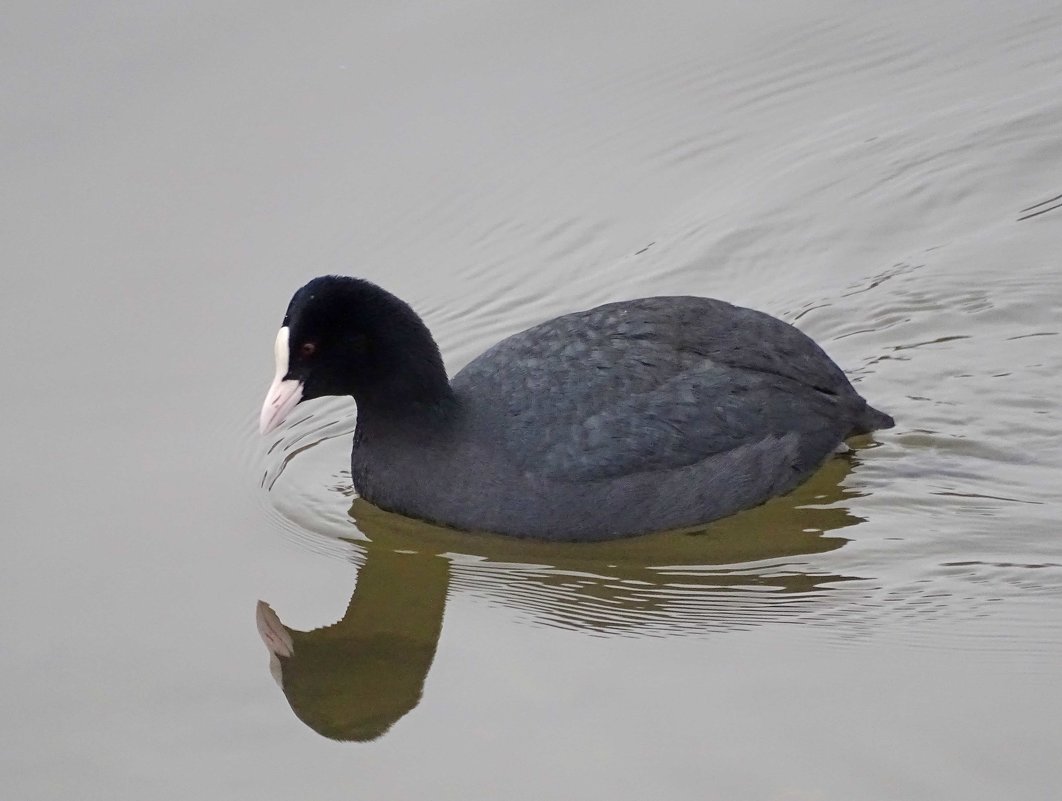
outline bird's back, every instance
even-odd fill
[[[842,372],[812,340],[792,326],[767,315],[711,299],[684,296],[650,298],[612,304],[560,317],[509,337],[482,354],[454,377],[452,384],[459,397],[469,403],[487,431],[523,469],[559,480],[587,481],[684,466],[767,437],[792,433],[833,439],[832,448],[856,427],[865,405]]]

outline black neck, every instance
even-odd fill
[[[412,425],[421,422],[436,425],[444,422],[456,412],[457,401],[444,372],[428,374],[412,372],[406,368],[371,386],[356,391],[353,396],[358,408],[359,426],[363,422],[371,427],[394,424]]]

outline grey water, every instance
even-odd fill
[[[1053,798],[1062,782],[1062,410],[1062,7],[1055,3],[662,2],[408,3],[15,4],[0,32],[2,172],[0,559],[0,778],[5,799],[352,798],[970,799]],[[546,545],[445,531],[383,513],[353,496],[347,463],[356,409],[341,400],[306,404],[291,426],[261,440],[255,416],[272,374],[272,342],[291,291],[326,271],[366,276],[412,303],[433,330],[452,372],[502,336],[563,312],[645,294],[703,294],[758,308],[792,322],[817,340],[898,427],[860,440],[794,493],[696,532],[667,533],[599,546]]]

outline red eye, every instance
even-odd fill
[[[299,353],[302,358],[309,358],[313,356],[318,348],[315,342],[306,342],[301,345],[299,349]]]

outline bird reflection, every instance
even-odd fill
[[[289,629],[266,603],[258,602],[258,630],[270,652],[271,669],[296,715],[318,733],[336,740],[375,740],[417,705],[440,638],[447,592],[471,592],[528,613],[539,623],[602,634],[671,635],[748,628],[767,621],[794,618],[828,598],[832,587],[845,577],[817,572],[795,558],[837,549],[848,540],[826,534],[861,522],[840,503],[852,495],[840,486],[851,465],[848,457],[830,460],[813,479],[783,498],[701,528],[601,543],[548,543],[449,530],[382,511],[357,498],[349,513],[367,540],[352,541],[362,565],[350,603],[340,622],[306,632]]]
[[[270,606],[259,601],[257,612],[259,631],[270,652],[271,669],[297,716],[317,732],[332,739],[366,741],[379,737],[417,704],[439,640],[448,581],[448,568],[445,559],[380,551],[362,566],[353,595],[341,621],[306,633],[285,627]]]

